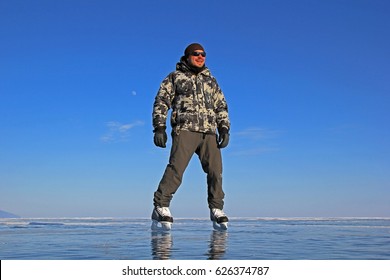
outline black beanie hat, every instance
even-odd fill
[[[193,43],[189,45],[188,45],[184,52],[184,56],[187,57],[192,54],[195,50],[200,50],[204,51],[204,50],[203,46],[198,43]]]

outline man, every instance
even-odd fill
[[[169,161],[157,190],[154,194],[154,209],[152,215],[152,228],[156,227],[159,222],[164,229],[170,230],[173,219],[169,209],[170,202],[181,183],[183,174],[193,154],[198,154],[203,170],[207,174],[208,196],[208,205],[210,209],[210,218],[213,222],[214,227],[221,229],[227,229],[228,218],[222,210],[224,205],[224,193],[222,189],[222,161],[220,149],[228,146],[230,125],[226,100],[216,80],[205,65],[206,53],[203,47],[197,43],[193,43],[186,48],[182,57],[176,66],[176,71],[170,73],[162,82],[154,102],[153,113],[154,141],[156,146],[165,148],[167,140],[166,127],[167,112],[172,109],[171,119],[172,133],[172,144]]]

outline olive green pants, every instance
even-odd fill
[[[217,145],[217,135],[186,131],[180,131],[179,135],[173,134],[169,163],[166,168],[157,190],[154,194],[154,206],[169,207],[173,195],[181,185],[183,174],[189,163],[194,153],[198,155],[203,170],[207,175],[208,199],[208,205],[210,209],[213,208],[223,209],[223,205],[224,193],[222,189],[222,163],[221,152]]]

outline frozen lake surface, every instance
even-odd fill
[[[329,259],[338,260],[379,260],[390,260],[390,218],[232,218],[227,232],[213,231],[211,221],[204,219],[176,219],[170,233],[154,232],[150,229],[150,219],[85,218],[58,219],[0,219],[0,260],[48,260],[52,259],[67,260],[95,259],[112,260],[147,260],[160,259],[191,260],[219,259],[228,260],[325,260]]]

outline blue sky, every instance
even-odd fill
[[[206,63],[216,77],[228,101],[231,124],[231,142],[223,152],[224,169],[225,209],[230,216],[265,217],[291,217],[390,216],[390,51],[390,4],[386,1],[359,0],[329,1],[289,0],[261,1],[126,1],[122,0],[98,1],[71,0],[65,1],[42,1],[1,0],[0,8],[0,209],[26,217],[149,217],[152,207],[152,197],[167,163],[170,150],[154,147],[151,120],[152,104],[161,81],[173,69],[188,43],[197,42],[203,44],[208,54]],[[172,200],[171,211],[175,217],[207,217],[206,178],[195,156],[184,176],[183,184]]]

